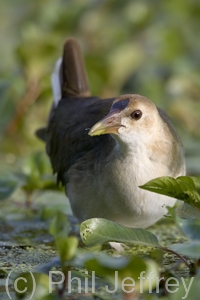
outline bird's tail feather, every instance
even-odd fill
[[[51,77],[52,91],[53,91],[54,101],[49,118],[50,120],[53,113],[58,104],[61,99],[68,96],[77,97],[89,97],[91,94],[89,87],[88,79],[83,57],[82,54],[81,49],[78,43],[75,39],[70,38],[65,42],[63,52],[63,57],[58,59],[55,65],[54,71]],[[36,135],[42,140],[46,141],[47,137],[47,128],[43,128],[36,131]]]
[[[90,96],[90,92],[87,74],[85,66],[83,57],[80,46],[76,40],[71,38],[65,42],[64,47],[63,55],[62,72],[62,96],[64,97],[69,95],[76,96],[85,97]]]
[[[56,107],[60,99],[67,96],[86,97],[91,95],[89,87],[87,74],[82,54],[81,49],[77,41],[71,38],[65,42],[63,52],[63,58],[60,58],[57,62],[53,73],[51,79],[54,98],[54,103]]]
[[[84,61],[81,50],[80,46],[75,39],[70,38],[65,42],[63,52],[63,58],[59,60],[56,65],[54,73],[52,77],[52,84],[54,93],[54,97],[56,99],[62,95],[62,97],[72,96],[77,97],[88,97],[91,95],[86,71]],[[60,84],[60,89],[57,84],[58,83]]]
[[[58,103],[62,97],[72,96],[77,97],[89,97],[91,94],[88,82],[87,74],[83,58],[80,47],[78,43],[75,39],[70,38],[65,42],[63,52],[63,57],[58,59],[55,65],[54,71],[51,77],[51,81],[54,98],[54,107],[58,106]]]

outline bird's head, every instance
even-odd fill
[[[156,128],[159,120],[160,119],[158,111],[155,105],[151,101],[146,98],[142,96],[133,94],[129,95],[130,94],[121,96],[114,101],[109,113],[101,120],[92,127],[89,132],[89,136],[95,136],[105,134],[112,134],[114,138],[118,139],[119,138],[125,141],[130,139],[133,141],[135,136],[138,140],[138,134],[140,137],[145,136],[143,137],[151,135]]]

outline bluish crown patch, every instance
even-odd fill
[[[112,109],[117,109],[121,111],[125,109],[128,105],[129,103],[129,99],[123,99],[125,100],[121,100],[115,103],[114,104],[112,107]]]

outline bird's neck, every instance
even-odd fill
[[[148,146],[148,140],[144,138],[146,137],[136,136],[132,137],[133,136],[126,136],[128,137],[124,140],[121,139],[120,136],[115,135],[113,137],[115,141],[115,145],[113,151],[114,149],[115,154],[116,154],[126,159],[128,159],[132,157],[136,157],[140,159],[144,156],[148,156],[149,147]]]
[[[148,145],[151,143],[146,140],[146,142],[139,140],[133,140],[129,143],[123,142],[118,136],[114,138],[116,142],[112,154],[114,158],[113,163],[115,164],[115,168],[116,172],[120,172],[120,170],[124,170],[124,172],[121,172],[122,177],[127,176],[128,180],[132,180],[134,178],[136,185],[141,185],[154,178],[160,176],[164,176],[166,172],[166,165],[163,157],[159,158],[155,154],[153,149]]]

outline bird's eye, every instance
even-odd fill
[[[142,116],[142,114],[141,110],[136,110],[130,114],[131,118],[135,120],[139,120]]]

